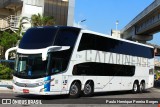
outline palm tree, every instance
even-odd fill
[[[39,26],[51,26],[55,25],[55,21],[54,17],[50,16],[43,16],[38,13],[37,15],[35,14],[31,16],[31,23],[32,27]]]
[[[16,35],[21,37],[22,35],[23,30],[24,28],[24,24],[30,23],[29,20],[29,18],[27,17],[22,17],[19,21],[19,25],[18,29],[16,33],[18,34]]]

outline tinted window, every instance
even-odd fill
[[[27,31],[24,35],[20,43],[19,47],[23,49],[38,49],[45,48],[52,45],[53,43],[53,39],[54,41],[55,34],[57,30],[56,28],[52,27],[49,27],[45,28],[32,28],[28,30]]]
[[[23,49],[40,49],[45,48],[49,46],[57,45],[60,46],[69,46],[73,47],[74,46],[80,30],[79,28],[67,27],[44,27],[42,28],[32,28],[28,30],[27,31],[23,37],[20,43],[19,47]]]
[[[50,60],[49,63],[50,63],[49,66],[49,73],[54,74],[55,72],[54,73],[52,69],[56,67],[57,69],[58,67],[60,72],[61,70],[61,72],[66,70],[68,65],[72,50],[73,50],[71,47],[70,49],[61,51],[52,52],[48,53],[49,59]]]
[[[96,50],[95,45],[95,38],[94,34],[93,36],[90,34],[83,34],[79,45],[78,51],[87,50],[92,49]]]
[[[56,37],[54,45],[63,46],[69,46],[73,47],[74,46],[77,39],[79,33],[79,29],[74,28],[76,29],[70,29],[64,28],[66,29],[61,28],[59,31],[57,36]]]
[[[81,75],[96,76],[133,76],[135,73],[135,66],[125,65],[112,64],[102,63],[95,63],[92,62],[88,63],[83,63],[75,65],[73,69],[73,75]]]
[[[101,51],[117,53],[122,54],[135,56],[148,58],[152,58],[154,57],[153,48],[150,48],[142,46],[139,45],[126,42],[117,40],[110,38],[99,36],[92,34],[90,34],[84,33],[82,36],[79,46],[78,51],[89,50],[97,50]]]

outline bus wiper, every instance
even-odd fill
[[[27,70],[20,71],[21,74],[27,73],[25,71]]]

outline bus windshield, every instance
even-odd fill
[[[33,78],[42,77],[48,75],[47,68],[47,59],[46,61],[42,61],[42,56],[41,54],[27,55],[21,54],[17,54],[16,62],[15,67],[15,71],[14,75],[15,75],[21,78]]]
[[[66,64],[66,60],[64,58],[56,56],[56,54],[60,54],[64,52],[51,52],[53,53],[48,53],[48,57],[46,61],[42,61],[42,54],[28,54],[30,55],[22,54],[17,54],[16,62],[15,66],[14,75],[20,78],[29,79],[33,79],[40,78],[48,76],[57,74],[58,73],[62,73],[60,72],[65,71],[67,65]]]

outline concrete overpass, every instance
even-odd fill
[[[156,0],[146,8],[139,14],[129,23],[121,30],[121,37],[125,39],[135,40],[140,41],[144,41],[142,42],[148,41],[153,39],[153,34],[159,32],[160,30],[160,0]]]

